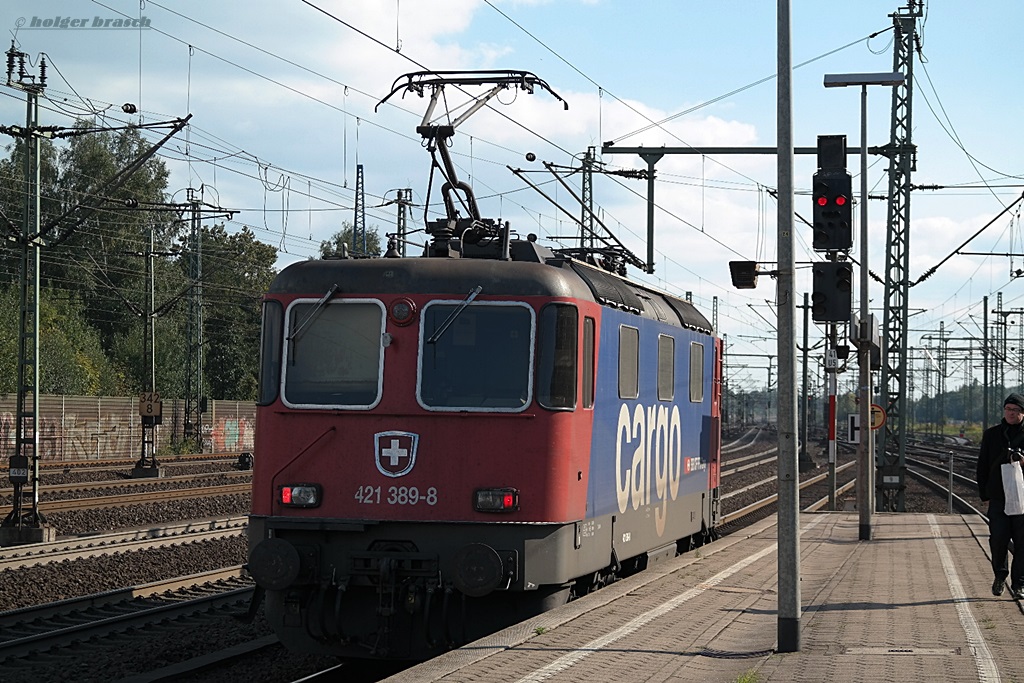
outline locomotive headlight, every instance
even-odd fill
[[[519,510],[519,493],[517,489],[511,488],[492,488],[490,489],[477,489],[474,493],[474,509],[481,512],[511,512]]]
[[[414,302],[410,299],[403,297],[392,302],[389,306],[389,317],[394,324],[401,326],[409,325],[415,318],[417,308]]]
[[[278,501],[283,505],[293,507],[310,508],[319,506],[322,499],[322,487],[318,484],[295,484],[293,485],[286,485],[279,487]]]

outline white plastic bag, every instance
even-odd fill
[[[1024,514],[1024,472],[1018,462],[1002,463],[1001,468],[1002,480],[1005,496],[1005,514],[1010,515],[1019,515]]]

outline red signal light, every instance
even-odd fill
[[[828,202],[827,198],[823,196],[820,196],[816,198],[816,203],[820,206],[825,206]]]
[[[847,199],[844,195],[840,195],[836,197],[835,201],[836,205],[841,206],[845,205],[847,203]]]

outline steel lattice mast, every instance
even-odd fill
[[[354,213],[352,236],[352,252],[361,256],[367,256],[367,239],[365,221],[365,204],[364,181],[363,164],[357,164],[356,169],[356,183]]]
[[[876,463],[879,467],[877,508],[886,511],[904,511],[905,507],[906,395],[909,267],[911,173],[916,167],[916,149],[911,140],[912,126],[913,52],[919,37],[916,31],[916,20],[922,13],[920,0],[908,0],[908,5],[891,15],[894,25],[894,52],[893,71],[906,75],[902,85],[893,87],[891,133],[886,153],[890,160],[888,192],[887,243],[883,335],[884,341],[880,388],[887,415],[886,428],[883,434]]]
[[[23,149],[24,187],[24,201],[19,243],[20,251],[19,282],[20,291],[15,439],[14,455],[9,459],[9,478],[14,487],[12,510],[0,524],[0,545],[55,540],[56,533],[39,510],[39,434],[37,428],[40,417],[39,393],[40,383],[40,323],[39,319],[41,248],[40,141],[38,97],[46,87],[46,61],[41,60],[38,79],[25,71],[26,54],[15,50],[13,40],[11,48],[7,53],[7,86],[25,91],[27,107]]]
[[[187,350],[185,368],[185,410],[183,430],[185,441],[194,443],[197,452],[203,452],[203,438],[202,415],[204,411],[204,382],[203,377],[205,353],[204,345],[202,247],[202,203],[195,189],[188,187],[188,202],[190,214],[190,234],[188,243],[187,264],[190,287],[186,328]]]
[[[583,160],[581,215],[580,247],[585,250],[596,248],[596,243],[594,236],[597,228],[594,221],[593,182],[593,173],[595,161],[595,148],[591,146],[587,150]]]

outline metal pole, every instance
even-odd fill
[[[795,332],[793,202],[792,68],[790,37],[790,0],[778,0],[777,92],[778,196],[777,220],[778,250],[777,304],[778,310],[778,332],[777,339],[779,363],[777,420],[778,438],[778,611],[777,636],[779,652],[798,652],[801,648],[800,635],[799,498],[799,484],[797,476],[795,350]]]
[[[983,414],[981,422],[981,427],[983,431],[990,420],[989,407],[990,390],[989,381],[989,357],[990,359],[989,346],[988,303],[988,296],[983,296],[983,361]]]
[[[826,378],[828,386],[828,414],[827,418],[828,452],[829,510],[836,511],[836,421],[837,368],[830,369],[826,367]],[[837,335],[835,323],[830,323],[829,328],[828,342],[831,348],[835,348]]]
[[[655,165],[663,156],[663,152],[644,152],[639,155],[648,163],[648,195],[647,218],[647,255],[646,272],[650,274],[654,273],[654,212],[655,206],[654,199]]]
[[[30,250],[30,258],[32,262],[32,297],[34,304],[32,341],[33,375],[31,383],[32,425],[32,511],[33,527],[39,527],[42,520],[39,510],[40,494],[39,486],[40,472],[39,441],[41,374],[40,353],[40,281],[41,253],[39,240],[34,240]],[[31,139],[26,141],[26,154],[32,158],[33,196],[29,199],[33,204],[32,230],[35,235],[40,234],[41,224],[41,171],[40,138],[34,133],[39,121],[38,92],[30,90],[27,94],[30,110],[30,120],[27,127],[31,134]],[[27,149],[31,145],[31,152]]]
[[[809,403],[808,399],[809,389],[808,367],[809,347],[809,293],[803,292],[803,310],[802,389],[800,405],[800,411],[802,422],[800,444],[799,471],[808,471],[814,468],[815,464],[809,455],[808,448],[809,434],[808,411]]]
[[[871,398],[870,348],[871,330],[869,321],[868,288],[869,271],[868,266],[867,153],[867,84],[863,84],[861,96],[861,178],[860,201],[861,205],[860,248],[860,265],[861,275],[860,288],[859,339],[858,354],[860,390],[859,395],[859,408],[861,437],[858,446],[858,470],[857,493],[859,516],[859,539],[870,540],[872,535],[872,513],[874,506],[873,474],[874,470],[873,437],[870,418]]]
[[[149,391],[156,391],[155,334],[155,274],[154,253],[155,249],[154,228],[151,221],[150,226],[150,244],[147,265],[149,273],[149,305],[147,315],[148,319],[146,323],[149,327],[150,350],[149,366],[150,364]]]
[[[954,455],[953,451],[949,451],[948,456],[949,460],[948,501],[948,508],[949,514],[953,514],[953,461]]]

